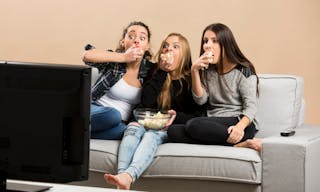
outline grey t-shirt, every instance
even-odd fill
[[[257,110],[257,105],[258,101],[257,94],[257,76],[248,68],[243,67],[239,65],[235,68],[229,72],[220,76],[220,79],[216,70],[212,67],[205,71],[207,74],[208,81],[207,82],[207,90],[203,88],[203,94],[200,98],[193,94],[195,102],[201,105],[208,101],[208,105],[207,114],[208,117],[238,117],[242,115],[247,116],[250,120],[250,122],[254,121],[256,125],[255,117]]]

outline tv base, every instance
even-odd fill
[[[13,181],[7,181],[6,187],[6,191],[9,192],[41,192],[49,189],[53,186],[42,185],[38,185],[28,184],[17,183]]]
[[[0,192],[5,192],[3,191],[12,192],[41,192],[49,189],[53,186],[48,185],[30,184],[31,183],[26,184],[13,181],[8,181],[6,175],[7,175],[4,171],[0,171]]]

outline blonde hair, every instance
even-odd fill
[[[158,64],[161,61],[160,56],[167,39],[172,36],[177,36],[181,44],[180,48],[182,53],[180,58],[179,59],[179,66],[176,70],[175,72],[177,77],[179,77],[179,80],[181,87],[178,94],[182,93],[182,87],[183,85],[181,79],[185,79],[188,83],[188,87],[190,88],[189,84],[190,80],[190,73],[192,62],[191,57],[191,53],[189,43],[188,41],[182,34],[178,33],[170,33],[162,42],[159,50],[156,55]],[[171,109],[171,87],[172,79],[169,73],[167,76],[166,80],[158,97],[158,104],[160,109],[165,110]]]

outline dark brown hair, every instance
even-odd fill
[[[143,27],[147,30],[148,42],[150,42],[151,34],[151,32],[148,26],[144,23],[140,21],[134,21],[130,23],[124,28],[124,29],[122,33],[121,40],[119,42],[124,39],[128,31],[128,30],[131,26],[135,26],[135,25]],[[148,61],[149,60],[152,58],[152,54],[151,50],[147,50],[144,55],[144,59],[145,57]],[[125,49],[120,43],[116,49],[117,52],[125,52]]]
[[[203,30],[201,42],[200,52],[200,56],[204,53],[203,46],[204,42],[204,38],[203,38],[206,31],[211,31],[215,33],[219,44],[221,48],[221,52],[219,61],[216,66],[218,74],[223,74],[223,57],[225,56],[229,62],[249,68],[251,72],[257,75],[255,68],[253,65],[245,56],[241,51],[238,45],[230,28],[223,24],[219,23],[215,23],[209,25]],[[205,75],[205,71],[200,74],[203,78],[201,78],[203,82],[204,86],[205,84],[206,77]],[[258,83],[259,81],[257,76],[257,94],[259,93],[258,90]]]

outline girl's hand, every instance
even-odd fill
[[[132,46],[126,50],[124,54],[123,53],[124,57],[124,62],[134,62],[138,60],[141,60],[144,54],[144,52],[141,48],[137,47],[134,45]]]
[[[228,143],[235,144],[239,142],[240,142],[244,135],[244,130],[242,128],[235,126],[230,126],[227,131],[228,131],[229,136],[227,140]]]
[[[213,57],[212,52],[206,52],[198,58],[192,65],[191,70],[198,70],[196,71],[207,69],[210,63],[212,63],[213,59]]]
[[[168,121],[166,125],[167,128],[168,126],[169,128],[170,124],[171,126],[174,121],[176,117],[176,111],[174,110],[168,110],[168,112],[171,116],[171,117]]]

